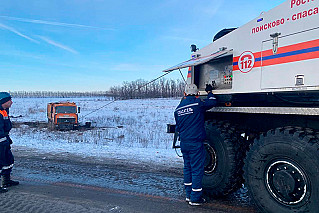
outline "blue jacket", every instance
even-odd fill
[[[208,93],[207,99],[203,100],[197,97],[193,96],[186,96],[177,107],[174,113],[176,124],[176,131],[179,132],[180,140],[188,142],[197,141],[203,141],[206,137],[205,127],[204,124],[205,120],[204,117],[205,111],[211,108],[217,104],[216,99],[212,93]]]
[[[9,118],[8,111],[9,110],[4,110],[0,105],[0,143],[5,141],[6,138],[6,141],[11,143],[11,141],[9,137],[9,131],[11,130],[12,126],[12,124]]]
[[[176,130],[179,134],[181,141],[202,141],[206,138],[205,125],[205,111],[215,106],[217,102],[216,99],[212,93],[208,93],[207,99],[203,100],[197,97],[193,96],[186,96],[177,107],[174,113],[176,124]]]

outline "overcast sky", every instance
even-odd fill
[[[195,1],[187,0],[56,0],[0,0],[0,53],[1,91],[37,91],[41,90],[50,91],[96,91],[107,90],[110,86],[119,85],[124,81],[130,81],[142,78],[146,80],[150,80],[161,75],[163,70],[186,60],[190,57],[190,44],[196,44],[200,48],[205,46],[211,42],[214,35],[222,28],[239,27],[258,16],[263,11],[268,11],[286,0],[199,0]],[[166,78],[178,78],[178,73],[171,73]]]

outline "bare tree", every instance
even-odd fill
[[[147,83],[147,81],[140,79],[130,82],[126,82],[128,81],[123,82],[122,86],[115,86],[111,87],[109,92],[112,96],[116,98],[127,99],[150,98],[158,98],[177,97],[181,97],[183,94],[185,82],[180,80],[173,80],[171,79],[167,80],[163,78],[158,81],[155,81],[151,83]]]

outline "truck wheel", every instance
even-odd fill
[[[52,130],[50,131],[54,130],[54,123],[53,122],[49,120],[48,123],[49,130]]]
[[[278,212],[282,213],[295,212],[318,212],[319,188],[319,146],[318,139],[313,131],[308,129],[304,130],[300,128],[285,127],[269,131],[265,134],[256,139],[247,155],[244,168],[245,172],[245,178],[250,196],[261,212]]]
[[[207,143],[205,143],[206,152],[205,173],[203,179],[203,185],[204,191],[214,197],[220,197],[225,196],[230,193],[238,189],[242,186],[243,180],[242,174],[243,174],[242,167],[243,169],[243,160],[245,156],[246,151],[240,151],[245,148],[243,148],[243,140],[240,135],[229,123],[223,122],[215,123],[217,122],[206,122]]]

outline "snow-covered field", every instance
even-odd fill
[[[85,131],[51,131],[46,128],[33,128],[26,125],[22,125],[11,130],[10,135],[14,142],[13,149],[33,149],[39,152],[59,154],[63,154],[68,153],[78,155],[82,157],[96,157],[100,159],[106,158],[126,160],[137,162],[151,163],[165,165],[178,166],[182,164],[182,159],[176,156],[175,150],[171,149],[173,134],[166,134],[166,123],[174,123],[173,113],[180,100],[178,99],[157,99],[135,100],[125,100],[117,101],[91,114],[90,113],[112,101],[107,98],[70,98],[66,99],[60,98],[15,98],[10,112],[10,116],[23,116],[16,118],[10,118],[14,122],[46,122],[46,106],[48,102],[63,101],[71,101],[76,102],[81,109],[80,118],[80,122],[92,121],[92,126],[99,127]]]

